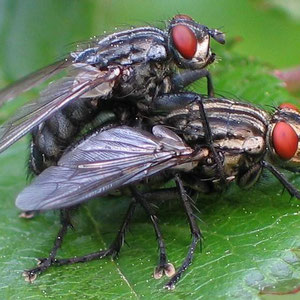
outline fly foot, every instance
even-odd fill
[[[25,270],[23,273],[24,278],[25,276],[25,281],[30,282],[28,283],[33,283],[34,281],[37,277],[37,275],[43,272],[49,268],[52,265],[53,261],[49,258],[40,258],[42,259],[38,259],[37,263],[38,267],[33,268],[29,270]]]
[[[172,263],[167,263],[163,265],[161,265],[155,268],[154,273],[154,277],[155,279],[159,279],[164,275],[166,275],[168,277],[172,277],[175,273],[175,268]]]
[[[35,217],[36,213],[33,211],[23,211],[25,212],[21,212],[19,215],[19,218],[29,219],[33,219]]]
[[[34,269],[24,271],[22,275],[25,277],[25,281],[31,283],[33,283],[37,277],[37,275],[39,272],[35,270],[39,269],[40,268],[36,268]]]

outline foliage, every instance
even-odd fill
[[[27,142],[24,138],[0,156],[1,171],[0,176],[1,203],[0,218],[0,255],[1,271],[0,294],[3,299],[85,298],[90,299],[160,298],[169,299],[217,299],[263,299],[267,296],[260,293],[263,288],[267,291],[290,291],[299,286],[300,272],[299,257],[300,235],[299,203],[287,194],[273,177],[265,172],[259,184],[250,190],[243,191],[234,186],[221,195],[198,196],[197,205],[200,211],[200,223],[205,239],[202,253],[197,252],[192,265],[174,291],[168,292],[162,288],[166,279],[155,281],[151,275],[157,262],[157,247],[152,226],[142,210],[138,210],[126,239],[129,246],[124,245],[117,261],[105,260],[50,269],[31,285],[23,281],[21,275],[24,269],[33,267],[36,258],[47,256],[59,227],[58,215],[55,211],[38,215],[32,220],[19,219],[13,200],[26,184],[25,164],[27,157]],[[68,1],[43,1],[43,7],[32,1],[1,1],[0,8],[2,18],[0,38],[10,48],[1,47],[2,79],[6,81],[49,62],[54,53],[64,53],[62,46],[70,41],[82,39],[113,24],[116,1],[106,8],[103,2],[75,2],[71,5]],[[259,60],[243,55],[243,50],[234,44],[232,49],[215,48],[222,61],[211,67],[217,92],[226,96],[251,101],[267,109],[284,101],[296,102],[287,93],[280,82],[271,75],[271,68]],[[74,215],[74,231],[69,232],[60,252],[59,257],[72,257],[107,247],[114,237],[129,202],[128,198],[107,198],[91,200]],[[189,227],[179,202],[161,204],[158,214],[168,249],[169,260],[178,268],[185,256],[190,240]],[[211,26],[221,24],[212,18],[213,10],[206,1],[199,1],[208,14],[200,18],[195,16],[193,8],[184,8],[175,0],[171,13],[162,3],[158,14],[145,19],[150,21],[164,19],[181,10],[192,15]],[[122,6],[124,15],[119,18],[117,23],[132,21],[128,15],[139,16],[138,8]],[[2,107],[0,117],[5,119],[15,103]],[[267,20],[277,17],[282,12],[276,11],[266,12]],[[289,175],[293,184],[300,187],[300,177]],[[219,0],[217,15],[225,4]],[[152,6],[146,2],[145,7],[152,13]],[[233,1],[228,1],[226,6],[233,7]],[[251,6],[247,19],[255,9]],[[238,7],[247,6],[246,1]],[[198,83],[192,87],[198,89]],[[143,20],[142,16],[134,18]],[[261,38],[258,31],[257,38]]]

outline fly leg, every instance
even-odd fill
[[[63,259],[55,259],[53,264],[60,266],[61,265],[71,264],[81,262],[91,261],[91,260],[104,258],[110,256],[114,257],[118,255],[123,244],[124,244],[125,236],[127,229],[132,218],[136,207],[136,201],[133,201],[130,205],[125,216],[117,235],[115,239],[112,243],[108,248],[108,249],[78,257]],[[147,201],[153,200],[158,202],[167,201],[175,199],[178,195],[178,191],[174,189],[170,188],[171,189],[163,189],[150,192],[143,194],[143,198]],[[145,205],[149,205],[148,203]]]
[[[37,275],[43,272],[49,268],[53,263],[55,261],[55,257],[58,250],[61,246],[65,235],[69,226],[71,226],[69,211],[67,210],[60,210],[61,227],[54,242],[54,246],[50,252],[49,257],[41,260],[39,260],[39,264],[38,267],[29,270],[25,270],[23,274],[25,278],[25,280],[31,283],[36,279]]]
[[[185,71],[175,75],[171,80],[172,80],[172,90],[173,92],[177,92],[184,89],[185,87],[194,82],[204,77],[206,77],[207,81],[207,95],[210,97],[214,97],[214,90],[211,76],[210,72],[206,69],[202,69],[198,70],[191,70]]]
[[[182,275],[192,262],[193,256],[196,249],[197,243],[202,240],[203,237],[199,228],[196,221],[193,211],[190,198],[188,196],[185,190],[182,182],[179,176],[176,174],[175,179],[176,183],[179,190],[180,194],[183,204],[188,220],[191,232],[192,237],[192,241],[189,247],[188,253],[180,268],[176,272],[165,286],[166,288],[170,290],[175,288],[175,284],[178,282]]]
[[[130,204],[120,228],[116,237],[109,247],[107,249],[92,253],[83,256],[63,259],[55,258],[57,250],[60,248],[64,235],[66,234],[67,228],[70,224],[69,219],[66,219],[62,214],[62,227],[59,232],[55,241],[55,245],[51,251],[49,257],[41,260],[39,266],[33,269],[24,272],[27,281],[32,282],[36,279],[37,275],[41,273],[53,265],[58,266],[90,261],[97,259],[101,259],[109,256],[113,257],[117,256],[124,242],[127,229],[132,218],[138,201],[143,203],[142,205],[149,214],[154,225],[157,230],[157,237],[159,241],[160,249],[160,263],[156,270],[157,279],[161,271],[160,277],[164,273],[173,275],[175,271],[173,265],[167,263],[167,258],[165,252],[165,248],[159,228],[156,222],[156,215],[150,213],[151,208],[145,199],[153,199],[157,201],[174,199],[176,195],[174,190],[171,189],[167,191],[162,190],[152,193],[148,193],[143,196],[138,193],[133,197],[138,198]]]
[[[222,185],[226,183],[226,174],[225,176],[223,165],[221,161],[220,157],[215,148],[213,144],[213,141],[211,129],[209,124],[205,110],[203,103],[203,99],[200,95],[196,100],[199,106],[199,108],[200,118],[201,118],[205,136],[205,141],[212,153],[215,164],[216,162],[216,167],[219,175],[219,179]]]
[[[265,161],[262,161],[261,163],[262,167],[263,167],[269,170],[279,181],[287,190],[292,197],[297,197],[295,198],[300,199],[300,192],[285,178],[283,174],[282,174],[271,164]]]
[[[128,226],[133,216],[136,206],[136,201],[133,201],[129,206],[123,221],[116,237],[109,247],[107,249],[88,254],[83,256],[63,259],[55,259],[53,260],[53,264],[57,266],[67,265],[68,264],[81,263],[97,259],[101,259],[109,256],[114,257],[118,255],[123,244],[124,244],[125,236]]]
[[[133,187],[130,187],[131,191],[134,197],[141,205],[149,216],[153,224],[156,237],[158,242],[159,254],[159,259],[158,266],[155,268],[154,273],[154,277],[155,279],[159,279],[164,275],[171,277],[175,273],[175,269],[173,265],[170,263],[168,263],[166,251],[166,247],[158,224],[158,220],[147,200],[146,200],[144,196]]]

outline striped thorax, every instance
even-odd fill
[[[257,181],[262,170],[261,163],[264,160],[268,161],[277,166],[294,171],[299,171],[300,167],[300,149],[299,145],[300,127],[300,115],[298,111],[290,108],[280,107],[272,114],[269,113],[251,104],[222,98],[203,98],[203,105],[211,131],[213,145],[221,159],[225,175],[228,180],[237,180],[238,184],[244,187],[248,187]],[[165,122],[179,134],[191,145],[201,147],[205,144],[205,131],[202,120],[199,113],[199,105],[196,101],[184,107],[173,111],[166,116]],[[203,179],[218,179],[218,173],[213,160],[208,160],[207,165],[201,166],[195,172]]]

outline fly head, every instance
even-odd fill
[[[215,60],[215,54],[211,52],[210,43],[210,39],[211,37],[219,43],[224,44],[225,42],[225,34],[215,29],[210,29],[203,25],[197,23],[190,17],[186,15],[176,15],[171,21],[169,27],[169,48],[175,58],[175,62],[181,67],[191,69],[201,69],[210,64]]]
[[[278,166],[289,170],[295,172],[300,172],[300,110],[291,104],[285,103],[280,105],[278,109],[274,113],[268,129],[267,139],[269,156],[273,163]]]

